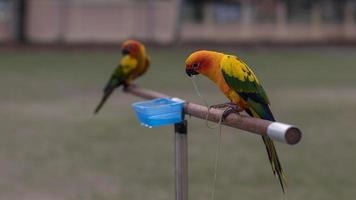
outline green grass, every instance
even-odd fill
[[[130,103],[142,100],[116,91],[99,115],[93,117],[92,112],[100,97],[102,87],[119,58],[119,51],[60,51],[37,51],[0,52],[0,89],[1,93],[0,110],[0,199],[55,199],[75,200],[80,199],[130,199],[161,200],[174,199],[174,140],[172,127],[149,129],[140,126],[131,110]],[[244,49],[236,51],[253,69],[263,83],[272,102],[272,109],[278,120],[299,125],[304,133],[302,142],[294,147],[277,143],[279,155],[288,177],[287,199],[352,199],[356,194],[356,158],[356,123],[356,53],[355,49],[313,49],[295,50]],[[277,180],[273,177],[261,139],[252,134],[239,134],[244,131],[223,127],[223,144],[217,182],[217,199],[283,199]],[[191,83],[184,73],[183,60],[194,49],[149,48],[153,62],[150,71],[136,82],[140,85],[192,101],[200,102],[193,89]],[[189,190],[190,199],[210,199],[217,129],[212,131],[206,127],[204,121],[191,118],[189,126]],[[203,77],[198,77],[198,85],[211,104],[226,101],[213,84]],[[234,52],[230,49],[218,49],[228,52]]]

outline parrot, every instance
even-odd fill
[[[145,47],[141,42],[134,40],[128,40],[123,43],[121,47],[122,52],[122,57],[118,65],[111,75],[106,85],[103,90],[103,95],[100,102],[94,110],[94,114],[98,113],[106,101],[116,88],[122,85],[125,88],[130,85],[133,80],[146,73],[149,67],[150,63],[150,59],[146,52]]]
[[[215,83],[230,102],[226,103],[226,106],[232,108],[231,110],[224,110],[228,113],[224,112],[223,119],[233,110],[239,112],[243,110],[252,117],[273,121],[275,120],[270,108],[270,102],[264,89],[254,73],[239,57],[218,52],[205,50],[198,50],[189,55],[185,62],[186,75],[191,76],[202,74]],[[286,178],[279,160],[276,149],[272,140],[267,135],[263,135],[262,138],[266,148],[268,156],[274,175],[277,176],[283,192],[285,192]],[[235,107],[238,106],[241,110]]]

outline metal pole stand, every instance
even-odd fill
[[[176,186],[176,200],[187,200],[188,198],[188,156],[187,135],[187,120],[175,124],[175,164]]]

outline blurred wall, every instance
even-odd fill
[[[29,0],[27,24],[28,29],[27,33],[29,41],[42,42],[50,42],[54,41],[69,42],[80,42],[113,43],[129,38],[136,38],[158,42],[169,42],[173,40],[175,23],[177,15],[177,1],[136,1],[104,0],[100,1],[96,0]]]
[[[16,38],[16,30],[15,26],[17,22],[16,13],[16,1],[12,0],[0,0],[0,41],[8,41],[15,40]]]
[[[178,39],[183,41],[234,42],[277,42],[281,43],[290,42],[298,43],[313,42],[322,42],[326,43],[331,40],[350,42],[356,42],[356,0],[217,0],[183,0],[169,0],[27,0],[26,25],[25,34],[29,42],[64,43],[118,43],[128,38],[133,38],[161,43],[171,43]],[[15,39],[17,18],[16,17],[16,0],[0,0],[0,41]]]
[[[332,0],[326,0],[320,1],[314,0],[302,0],[298,1],[286,0],[241,0],[239,1],[226,1],[224,2],[210,1],[200,5],[203,9],[203,19],[187,21],[183,25],[181,33],[181,39],[187,41],[222,41],[229,42],[233,41],[250,43],[251,42],[302,42],[327,42],[331,40],[338,41],[356,41],[356,15],[355,11],[356,4],[356,0],[342,0],[338,1]]]

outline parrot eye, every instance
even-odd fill
[[[198,68],[199,67],[199,63],[194,63],[193,62],[192,67],[194,70]]]

